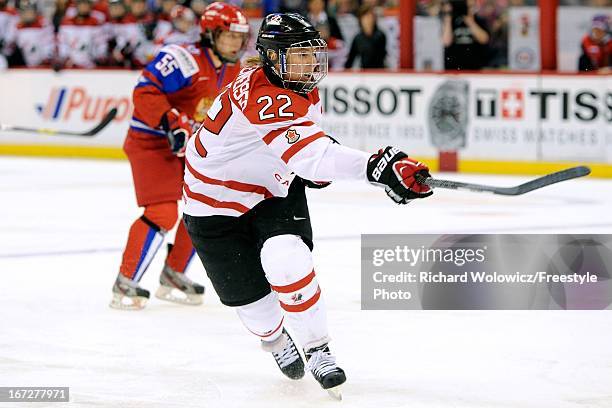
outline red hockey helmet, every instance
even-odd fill
[[[225,3],[215,2],[207,6],[201,18],[200,23],[201,31],[207,44],[223,62],[235,62],[239,59],[247,44],[249,32],[249,25],[246,17],[238,7]],[[228,55],[224,50],[220,50],[217,43],[218,37],[223,31],[237,33],[242,36],[242,44],[239,53],[232,55]]]

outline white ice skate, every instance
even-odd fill
[[[119,273],[112,289],[113,295],[110,305],[111,308],[126,310],[139,310],[144,308],[150,295],[149,291],[138,286],[138,282],[131,280],[120,273]]]
[[[154,295],[159,299],[176,303],[188,305],[198,305],[202,304],[202,299],[205,289],[203,286],[194,282],[183,273],[174,271],[170,266],[165,265],[160,276],[160,286]]]
[[[336,365],[335,358],[331,353],[327,344],[325,344],[319,347],[310,349],[305,352],[307,362],[306,369],[310,371],[316,380],[318,381],[322,388],[326,390],[331,397],[337,400],[342,400],[341,385],[347,380],[344,371]]]

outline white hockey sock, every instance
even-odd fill
[[[300,237],[293,235],[280,235],[266,240],[261,251],[261,262],[267,278],[271,285],[273,290],[277,293],[281,308],[284,310],[287,323],[291,328],[297,342],[305,349],[319,346],[329,341],[327,325],[326,308],[313,267],[312,255],[310,250]]]
[[[262,341],[272,342],[278,338],[282,333],[283,321],[283,316],[276,292],[272,292],[265,297],[247,305],[236,307],[236,311],[240,319],[246,328],[252,333],[258,336]]]

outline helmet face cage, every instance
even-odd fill
[[[323,39],[318,38],[297,42],[292,44],[286,48],[278,50],[278,68],[274,68],[282,83],[283,87],[299,93],[305,94],[310,93],[327,74],[328,70],[328,51],[326,42]]]

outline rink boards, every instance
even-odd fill
[[[388,145],[397,146],[437,168],[439,152],[457,152],[459,171],[487,173],[544,173],[577,163],[592,165],[595,176],[612,177],[612,78],[601,75],[458,74],[362,73],[329,73],[319,88],[325,113],[324,129],[344,144],[369,151]],[[94,126],[112,106],[118,109],[117,118],[96,137],[69,137],[7,132],[0,132],[0,154],[105,158],[125,158],[121,148],[132,113],[131,93],[139,73],[127,71],[66,71],[59,73],[42,70],[14,70],[0,74],[0,123],[57,129],[85,130]]]

